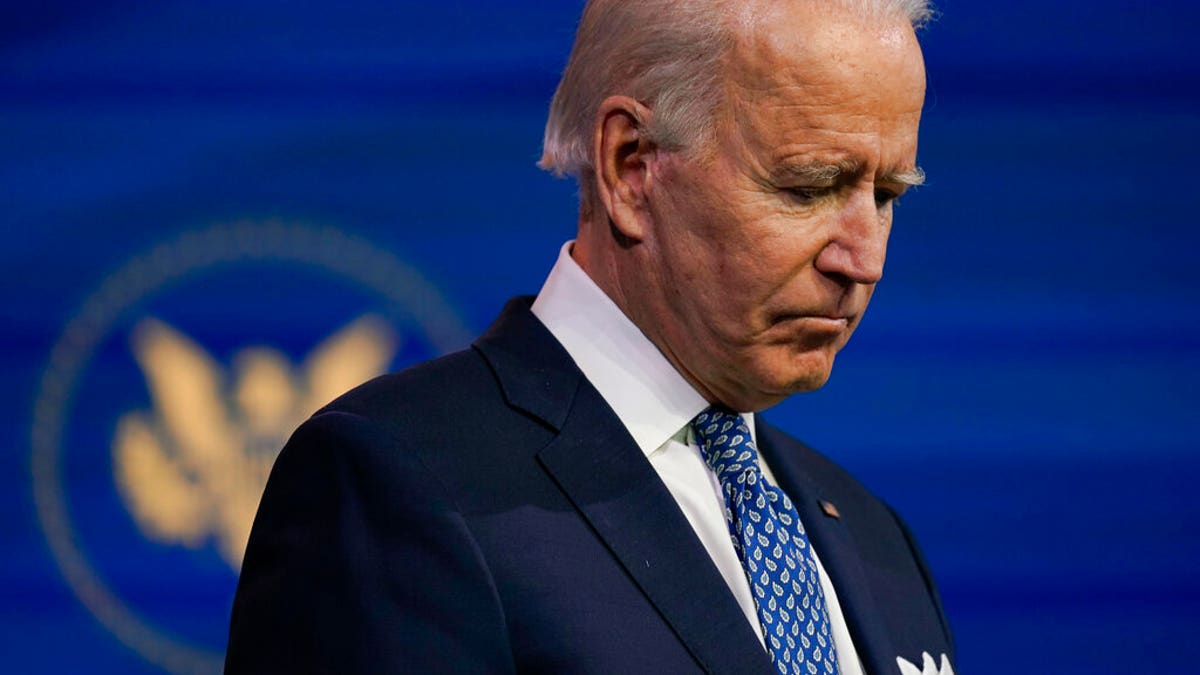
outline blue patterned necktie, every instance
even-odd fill
[[[710,408],[696,417],[692,423],[702,454],[720,481],[726,504],[725,515],[734,547],[742,563],[752,591],[772,662],[782,675],[834,675],[838,674],[837,657],[830,630],[829,618],[815,560],[799,517],[789,497],[765,479],[758,465],[758,454],[746,423],[739,414],[718,408]]]

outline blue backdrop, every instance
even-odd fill
[[[574,188],[535,169],[545,109],[570,45],[580,2],[180,2],[7,3],[0,12],[0,367],[6,383],[0,391],[0,670],[7,672],[206,672],[219,661],[236,572],[220,542],[238,531],[219,515],[231,499],[186,452],[204,443],[169,421],[170,403],[215,407],[248,458],[274,444],[280,421],[306,404],[262,398],[263,386],[320,396],[319,354],[347,356],[328,336],[358,337],[393,368],[463,345],[493,317],[509,294],[535,292],[574,223]],[[957,633],[962,674],[1194,672],[1200,659],[1200,498],[1200,389],[1199,219],[1193,198],[1200,175],[1200,55],[1185,42],[1200,26],[1200,4],[1181,2],[942,2],[942,17],[924,36],[930,83],[920,151],[931,181],[899,206],[887,273],[869,314],[825,389],[781,404],[768,417],[838,459],[902,511],[923,542]],[[156,390],[155,372],[191,381],[189,392]]]

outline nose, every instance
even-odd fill
[[[816,258],[815,264],[818,270],[827,275],[841,277],[860,284],[875,284],[881,279],[886,255],[887,241],[890,230],[890,222],[876,206],[873,189],[859,189],[854,192],[835,216],[829,241]]]

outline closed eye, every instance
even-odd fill
[[[877,208],[882,209],[890,204],[894,205],[899,204],[899,200],[900,194],[886,189],[875,189],[875,201]]]
[[[830,194],[836,190],[836,187],[830,186],[823,186],[819,187],[789,187],[784,190],[799,202],[804,204],[808,204]]]

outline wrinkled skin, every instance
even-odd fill
[[[859,323],[882,273],[895,198],[913,182],[925,78],[922,56],[911,27],[902,18],[866,22],[833,7],[807,2],[774,2],[760,12],[743,14],[738,42],[724,64],[726,93],[713,146],[694,152],[667,152],[639,136],[638,119],[653,112],[621,96],[607,101],[597,128],[598,183],[608,222],[582,226],[573,256],[706,399],[744,411],[761,410],[796,392],[813,390],[827,382],[836,355]]]

